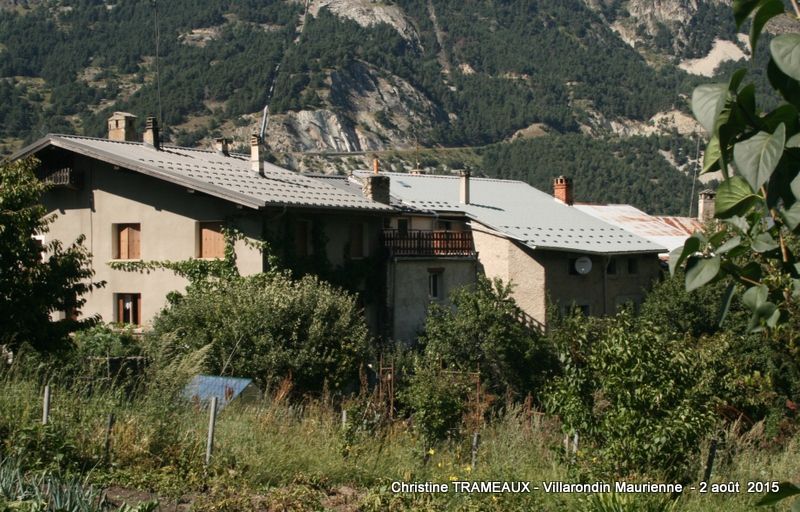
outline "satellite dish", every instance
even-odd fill
[[[575,270],[581,275],[586,275],[591,271],[592,267],[592,262],[590,258],[586,256],[583,256],[578,258],[575,262]]]

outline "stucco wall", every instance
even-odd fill
[[[617,310],[616,306],[629,300],[639,305],[661,271],[656,254],[645,255],[637,254],[612,257],[616,259],[617,275],[607,275],[606,268],[610,256],[591,255],[592,270],[587,275],[573,275],[569,273],[570,260],[583,255],[552,251],[537,251],[534,256],[546,270],[547,280],[547,293],[552,301],[564,307],[572,304],[589,306],[589,313],[593,315],[613,314]],[[636,273],[628,273],[627,259],[636,259]]]
[[[141,260],[167,260],[178,261],[198,256],[198,222],[223,220],[232,216],[240,216],[232,222],[249,238],[258,239],[261,229],[260,221],[252,210],[239,210],[233,204],[197,193],[191,194],[185,189],[136,173],[122,169],[117,169],[90,159],[78,157],[74,162],[75,169],[84,172],[84,185],[80,190],[54,189],[47,193],[43,201],[49,212],[58,214],[46,237],[70,243],[82,234],[86,237],[85,244],[92,254],[96,280],[106,282],[106,286],[89,294],[83,310],[84,315],[100,314],[105,322],[116,321],[114,294],[122,293],[140,293],[142,298],[142,320],[146,325],[163,306],[168,292],[185,289],[186,281],[167,271],[156,271],[149,274],[143,274],[114,270],[108,265],[114,258],[114,225],[121,223],[138,223],[141,227]],[[262,271],[262,256],[241,241],[236,244],[237,260],[240,270],[244,275]]]
[[[442,286],[439,303],[447,304],[449,295],[454,289],[476,282],[476,261],[471,258],[394,258],[387,267],[387,282],[388,304],[392,314],[391,334],[394,339],[406,342],[414,342],[424,326],[429,304],[429,270],[440,269]]]
[[[523,311],[542,323],[546,320],[547,299],[564,307],[572,304],[589,306],[589,314],[598,315],[614,313],[619,305],[629,300],[639,304],[660,273],[659,259],[655,254],[641,255],[614,256],[617,262],[617,275],[604,275],[609,256],[590,255],[592,270],[586,275],[572,275],[569,271],[570,260],[583,255],[559,251],[534,251],[518,243],[490,233],[480,226],[473,226],[473,234],[481,271],[489,278],[498,277],[504,281],[514,283],[514,298]],[[636,260],[636,273],[628,273],[628,259]]]

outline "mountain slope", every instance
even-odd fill
[[[302,169],[309,168],[307,151],[372,152],[428,146],[484,146],[544,134],[550,142],[517,141],[516,149],[528,145],[556,158],[542,143],[556,148],[567,143],[588,154],[617,151],[613,135],[690,133],[693,128],[670,121],[687,109],[685,96],[700,80],[677,67],[682,59],[706,55],[715,38],[733,38],[728,4],[715,0],[308,0],[210,0],[201,3],[179,0],[159,4],[137,0],[7,0],[0,4],[0,151],[7,152],[52,130],[103,136],[106,118],[116,109],[160,117],[163,135],[182,145],[206,144],[210,138],[224,135],[243,145],[261,122],[261,109],[268,104],[270,115],[266,141],[277,160]],[[642,174],[630,178],[646,184],[653,174],[676,173],[662,181],[680,180],[688,190],[692,180],[666,163],[680,156],[655,150],[660,143],[641,147],[657,164],[641,158]],[[664,208],[677,212],[678,199]],[[541,160],[542,176],[550,172]]]

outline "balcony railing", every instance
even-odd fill
[[[398,230],[384,230],[382,237],[384,245],[391,256],[443,256],[472,257],[476,255],[471,231],[430,231],[410,230],[402,232]]]
[[[46,183],[56,187],[80,188],[80,176],[75,170],[69,167],[63,167],[65,168],[47,169],[41,172],[41,179]]]

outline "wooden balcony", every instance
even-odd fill
[[[63,187],[75,189],[80,188],[80,176],[75,170],[70,167],[65,167],[61,168],[50,168],[41,170],[39,176],[42,181],[54,187]]]
[[[390,256],[409,257],[475,257],[475,250],[471,231],[431,231],[411,230],[403,232],[396,230],[384,230],[382,236],[383,243]]]

